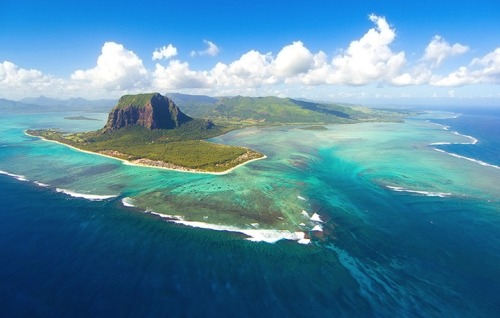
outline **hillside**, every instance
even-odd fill
[[[190,116],[209,119],[220,124],[255,125],[298,124],[320,124],[353,123],[363,121],[387,121],[400,120],[401,117],[394,113],[359,107],[350,107],[342,105],[298,100],[290,98],[268,97],[246,97],[242,96],[214,98],[206,96],[194,96],[189,99],[190,95],[176,94],[170,94],[171,98]]]

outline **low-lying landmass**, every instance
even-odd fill
[[[301,128],[302,130],[306,130],[323,131],[328,130],[328,128],[324,126],[318,125],[312,125],[310,126],[306,126]]]
[[[64,119],[69,120],[78,120],[95,121],[99,121],[99,119],[92,118],[83,116],[71,116],[67,117],[64,117]]]
[[[222,173],[247,162],[265,157],[264,155],[248,148],[216,144],[204,140],[221,135],[233,129],[235,127],[214,125],[211,121],[191,118],[180,111],[170,99],[157,94],[124,95],[110,113],[106,124],[101,130],[90,132],[72,133],[70,134],[52,129],[46,130],[28,130],[27,134],[62,143],[78,149],[112,157],[136,164],[184,171]]]

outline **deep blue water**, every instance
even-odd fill
[[[349,313],[361,316],[371,315],[371,310],[365,300],[355,293],[356,285],[332,253],[322,248],[310,246],[305,249],[297,243],[281,242],[277,244],[255,243],[243,240],[238,235],[176,226],[145,214],[123,209],[119,201],[97,202],[75,199],[0,175],[1,206],[0,221],[0,308],[4,317],[34,316],[54,317],[85,316],[140,317],[144,316],[205,317],[306,316],[312,314],[334,315],[342,307],[350,308]]]
[[[360,182],[352,183],[347,176],[315,172],[327,182],[352,188],[353,204],[366,212],[365,219],[334,207],[329,210],[336,223],[334,236],[307,246],[285,241],[274,244],[248,242],[237,234],[189,228],[165,222],[156,217],[123,207],[120,198],[98,202],[78,199],[0,174],[0,315],[7,317],[129,316],[210,317],[298,317],[319,315],[329,317],[497,317],[500,312],[500,212],[498,204],[467,198],[448,199],[406,195],[389,191],[363,192]],[[458,118],[435,121],[480,141],[475,145],[446,145],[446,151],[499,165],[500,121],[499,110],[461,110]]]
[[[461,115],[456,118],[437,120],[432,120],[438,123],[449,126],[451,130],[476,138],[479,141],[474,145],[458,145],[460,144],[440,146],[439,148],[453,153],[485,162],[493,165],[500,166],[500,108],[479,108],[471,107],[469,108],[461,108],[456,112]]]

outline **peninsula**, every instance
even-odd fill
[[[195,119],[183,113],[172,100],[158,93],[126,95],[121,98],[109,114],[107,122],[103,128],[97,131],[68,134],[54,129],[44,130],[27,130],[27,134],[68,145],[77,149],[120,159],[132,164],[142,165],[193,172],[223,173],[229,171],[235,167],[253,160],[264,158],[264,155],[248,148],[216,144],[205,140],[225,133],[235,128],[230,126],[215,125],[212,121],[204,119]]]

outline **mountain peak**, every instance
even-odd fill
[[[185,123],[193,119],[186,115],[168,98],[158,93],[149,93],[147,94],[125,95],[120,98],[117,105],[112,109],[108,117],[108,121],[104,129],[106,131],[114,130],[129,126],[141,126],[151,130],[156,129],[171,129],[179,127]]]

